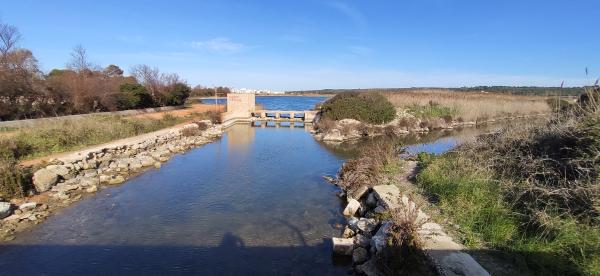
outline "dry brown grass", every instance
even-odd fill
[[[433,89],[429,90],[420,90],[383,93],[395,107],[407,109],[414,105],[423,106],[427,106],[433,103],[444,107],[448,107],[457,111],[456,119],[461,119],[467,121],[478,121],[509,116],[513,116],[548,113],[551,111],[546,101],[546,97],[536,96],[527,96],[487,93],[457,92],[440,89]]]
[[[347,161],[342,167],[338,174],[338,185],[348,191],[353,191],[362,186],[366,186],[371,187],[378,184],[383,172],[398,166],[399,160],[398,156],[400,152],[400,145],[387,141],[379,140],[362,149],[362,151],[359,157]]]

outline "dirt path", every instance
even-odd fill
[[[154,113],[126,116],[130,118],[141,119],[151,119],[158,120],[162,118],[167,114],[175,117],[182,118],[196,113],[198,114],[213,110],[223,111],[226,106],[220,105],[216,106],[212,105],[199,104],[195,104],[187,108],[178,110],[158,112]],[[92,145],[81,148],[74,149],[70,151],[58,153],[53,154],[28,160],[21,161],[20,165],[24,167],[34,166],[48,161],[52,159],[56,159],[67,156],[75,152],[79,152],[88,148],[96,147],[113,143],[114,141],[109,141],[109,142],[97,145]],[[175,125],[167,128],[167,129],[176,128],[189,123],[188,121]],[[123,140],[127,138],[116,140],[116,141]]]
[[[145,114],[141,114],[129,116],[130,118],[153,119],[161,119],[163,116],[168,114],[172,116],[181,118],[196,113],[200,114],[205,112],[217,110],[218,111],[224,111],[225,107],[224,105],[218,105],[198,104],[194,104],[189,107],[182,109],[160,112]]]

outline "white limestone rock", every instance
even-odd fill
[[[332,238],[333,246],[333,252],[336,254],[340,255],[351,256],[353,252],[354,246],[353,239],[349,238],[334,238],[336,237]]]
[[[360,202],[354,199],[349,199],[346,207],[343,212],[343,215],[348,216],[352,216],[357,212],[360,207]]]
[[[11,203],[7,202],[0,202],[0,219],[6,218],[12,214],[12,208]]]
[[[28,203],[24,203],[20,205],[19,206],[19,210],[25,211],[30,210],[31,210],[37,207],[37,203],[35,202],[26,202]]]

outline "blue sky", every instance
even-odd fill
[[[0,9],[0,20],[18,27],[23,36],[20,47],[31,49],[45,71],[64,67],[74,46],[81,44],[86,48],[92,62],[102,65],[115,64],[126,70],[137,63],[160,67],[163,71],[180,73],[192,86],[196,84],[283,90],[335,88],[502,85],[529,85],[558,86],[564,79],[566,87],[590,84],[600,73],[600,1],[596,0],[533,0],[473,1],[459,0],[355,1],[211,1],[43,1],[22,0],[4,2]],[[591,75],[584,75],[587,66]]]

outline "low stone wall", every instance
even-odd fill
[[[209,142],[215,137],[221,134],[220,126],[211,126],[211,122],[207,120],[200,123],[210,128],[200,131],[197,123],[185,125],[180,128],[170,129],[115,142],[91,149],[58,159],[51,160],[49,165],[36,171],[33,176],[33,182],[37,191],[42,192],[50,190],[64,192],[62,187],[78,183],[89,184],[84,186],[99,184],[117,184],[125,181],[128,176],[135,174],[145,167],[160,166],[160,162],[165,162],[175,153],[182,152],[192,147],[201,145]]]
[[[87,194],[92,194],[105,186],[119,184],[151,167],[160,168],[162,162],[166,162],[175,154],[211,142],[222,134],[222,125],[212,125],[210,121],[206,120],[198,122],[116,141],[77,152],[57,159],[53,159],[33,173],[33,181],[36,191],[41,194],[22,200],[18,199],[0,204],[0,217],[3,221],[0,225],[0,239],[9,240],[14,239],[14,234],[24,230],[38,223],[57,210],[79,200]]]

